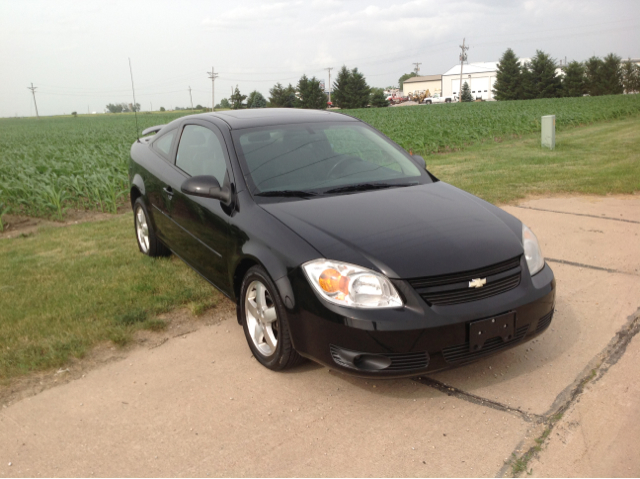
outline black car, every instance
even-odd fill
[[[258,109],[193,115],[148,130],[132,145],[129,172],[136,233],[140,251],[149,256],[176,254],[237,305],[237,316],[254,356],[267,368],[279,370],[291,367],[305,357],[335,369],[361,376],[384,377],[409,376],[457,365],[512,347],[543,332],[551,323],[555,300],[555,280],[533,233],[515,217],[480,199],[439,180],[426,170],[423,158],[412,156],[366,123],[339,113],[286,109]]]

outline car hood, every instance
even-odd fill
[[[443,182],[429,184],[291,201],[260,204],[263,208],[307,241],[326,258],[343,261],[378,270],[392,278],[412,278],[445,274],[477,269],[515,257],[523,253],[519,222],[505,212],[469,194]]]

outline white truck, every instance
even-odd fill
[[[438,93],[434,93],[433,95],[428,97],[423,100],[423,103],[427,104],[431,104],[448,103],[457,102],[457,96],[442,96]]]

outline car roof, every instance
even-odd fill
[[[316,110],[285,108],[262,108],[260,109],[255,109],[233,110],[195,115],[191,117],[206,119],[213,117],[218,118],[227,123],[232,130],[258,127],[300,123],[337,122],[357,122],[361,120],[339,113]]]

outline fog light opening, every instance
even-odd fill
[[[391,365],[391,359],[387,357],[379,355],[369,354],[362,354],[355,357],[353,361],[355,367],[359,369],[366,370],[380,370],[385,369]]]

